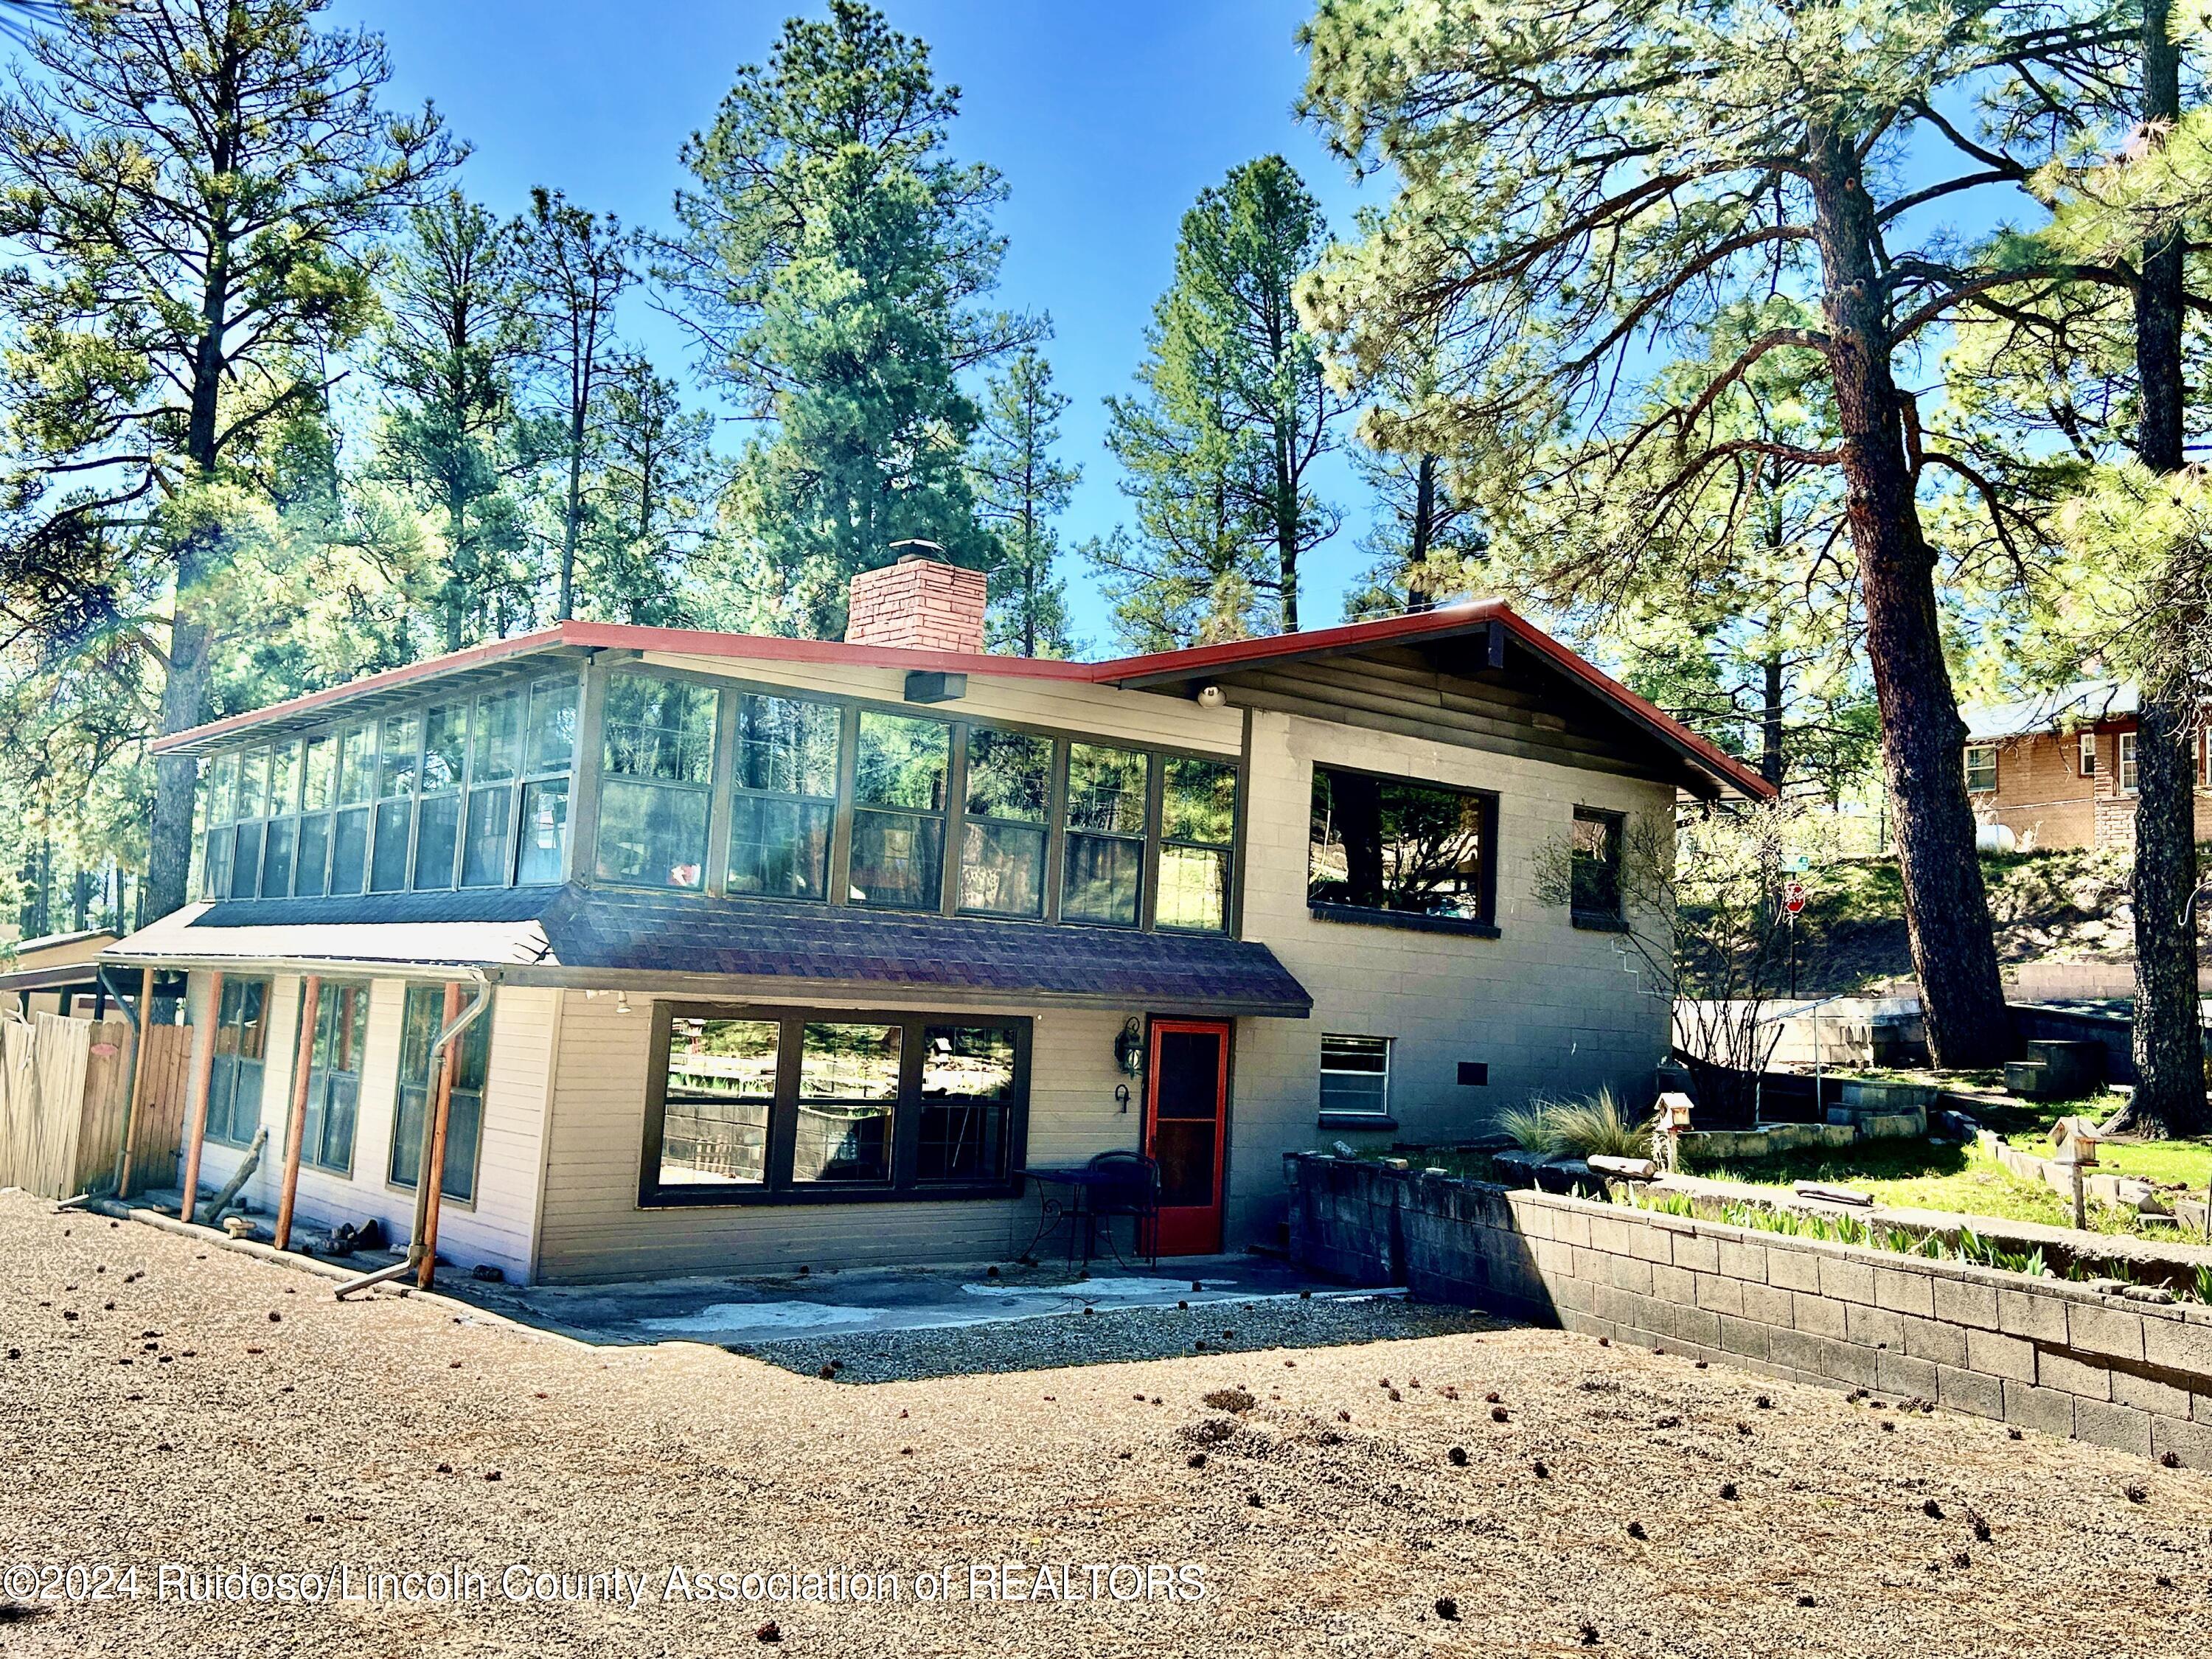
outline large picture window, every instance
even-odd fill
[[[445,987],[417,984],[407,989],[403,1014],[398,1088],[389,1166],[392,1184],[412,1190],[418,1182],[426,1121],[432,1105],[442,1054],[434,1057],[430,1049],[444,1024]],[[457,1038],[456,1070],[449,1101],[441,1193],[447,1198],[472,1203],[475,1192],[494,1007],[487,1006]]]
[[[939,1015],[664,1005],[657,1011],[655,1080],[647,1109],[640,1198],[644,1205],[830,1201],[901,1196],[1001,1196],[1011,1191],[1024,1137],[1030,1023],[1024,1018],[954,1020]]]
[[[1312,787],[1309,861],[1309,902],[1316,913],[1335,919],[1358,920],[1362,914],[1486,928],[1492,921],[1495,799],[1486,793],[1317,765]]]
[[[269,982],[258,980],[227,979],[222,985],[213,1037],[214,1054],[210,1074],[205,1132],[207,1138],[228,1145],[245,1146],[260,1125],[266,1054]]]
[[[642,675],[623,674],[611,678],[606,698],[596,870],[603,880],[644,886],[696,890],[702,887],[706,863],[715,739],[716,692],[705,687]]]

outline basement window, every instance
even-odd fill
[[[1993,793],[1997,788],[1997,752],[1994,744],[1968,745],[1965,753],[1966,785],[1970,793]]]
[[[1354,1115],[1381,1118],[1388,1116],[1391,1039],[1382,1036],[1325,1033],[1322,1039],[1320,1069],[1320,1109],[1324,1116]]]

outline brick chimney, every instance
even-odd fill
[[[845,641],[854,643],[964,653],[980,653],[984,647],[987,578],[984,573],[952,565],[933,544],[910,542],[894,544],[907,549],[893,564],[856,574],[850,582]]]

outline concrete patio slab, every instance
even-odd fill
[[[824,1337],[961,1328],[1125,1310],[1302,1299],[1373,1298],[1377,1291],[1348,1290],[1273,1260],[1247,1255],[1176,1259],[1154,1269],[1007,1267],[858,1269],[765,1278],[698,1277],[574,1286],[507,1286],[441,1274],[440,1289],[513,1318],[597,1344],[629,1346],[680,1340],[751,1348]]]

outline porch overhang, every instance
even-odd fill
[[[1307,1018],[1312,999],[1265,945],[1220,937],[915,915],[783,902],[570,886],[213,902],[185,908],[118,942],[100,957],[112,964],[495,980],[500,983],[777,999],[837,996],[918,996],[997,1008],[1040,1006],[1212,1015]]]

